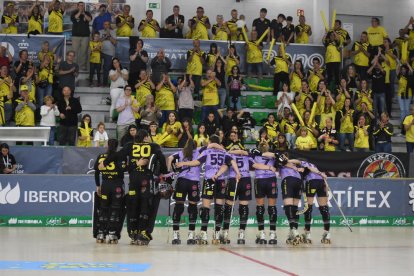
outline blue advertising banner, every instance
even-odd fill
[[[31,147],[13,146],[10,150],[11,154],[13,154],[16,160],[17,164],[17,170],[13,173],[20,174],[62,174],[63,152],[63,148],[59,147]]]
[[[0,180],[0,216],[90,216],[92,208],[93,194],[95,187],[93,176],[35,175],[1,175]],[[414,216],[414,180],[357,179],[353,178],[330,178],[329,185],[339,204],[346,215],[353,216]],[[163,199],[159,211],[159,215],[168,215],[168,201]],[[341,215],[330,194],[330,204],[332,216]],[[278,207],[278,213],[283,216],[283,202],[279,192]],[[251,210],[255,210],[255,202],[251,201]],[[318,207],[317,201],[314,207]]]
[[[51,52],[54,48],[57,56],[64,58],[66,49],[65,38],[63,35],[39,35],[27,37],[29,36],[22,34],[10,35],[12,34],[0,34],[0,44],[5,47],[9,50],[13,57],[14,62],[19,60],[19,52],[22,50],[28,50],[29,61],[31,59],[36,66],[40,64],[38,58],[38,54],[41,50],[42,43],[45,41],[49,41],[49,48]]]
[[[156,39],[143,39],[144,43],[144,48],[148,53],[150,59],[154,58],[157,54],[157,51],[162,48],[165,49],[166,56],[171,59],[172,65],[172,70],[186,70],[187,51],[193,48],[193,41],[186,39],[158,38]],[[324,60],[325,48],[321,45],[313,45],[291,44],[286,48],[286,53],[291,57],[292,61],[301,60],[306,69],[312,68],[312,60],[315,56],[320,59],[323,66]],[[120,59],[122,64],[127,65],[129,64],[129,54],[130,44],[128,38],[118,38],[118,43],[116,49],[116,56]],[[200,41],[202,50],[207,53],[209,52],[211,43],[216,43],[221,52],[222,56],[225,57],[228,53],[228,47],[229,45],[227,41],[219,41],[207,40],[205,41]],[[243,71],[246,67],[246,51],[244,42],[233,42],[236,48],[237,53],[240,57],[241,62],[240,67]],[[263,57],[266,57],[269,49],[269,45],[265,45],[263,49]],[[271,53],[271,59],[275,56],[279,45],[275,45]]]
[[[23,216],[57,216],[61,215],[74,216],[90,216],[92,211],[93,194],[95,190],[94,178],[89,176],[35,175],[2,175],[0,178],[0,215]]]

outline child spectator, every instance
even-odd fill
[[[52,146],[54,145],[56,126],[56,117],[60,115],[60,113],[57,107],[53,102],[54,102],[54,98],[51,96],[45,96],[43,102],[44,100],[44,105],[41,106],[40,114],[41,116],[40,126],[49,126],[50,128],[50,133],[48,145]]]
[[[290,113],[288,118],[288,122],[285,123],[284,128],[284,133],[286,137],[287,142],[291,149],[295,149],[296,135],[296,133],[298,129],[298,124],[295,120],[294,114]]]
[[[94,134],[93,136],[93,131],[91,117],[89,114],[85,114],[82,118],[81,124],[78,128],[78,139],[77,146],[80,147],[90,147],[92,146],[91,141],[93,140]]]
[[[108,140],[109,140],[107,132],[105,130],[105,124],[102,122],[100,122],[97,126],[97,130],[95,133],[93,141],[94,141],[94,146],[97,147],[107,147],[108,145]]]
[[[273,143],[275,151],[276,150],[282,152],[286,152],[289,148],[290,146],[287,140],[285,134],[281,133],[279,133],[276,140]]]
[[[301,127],[300,130],[300,136],[295,140],[296,149],[301,150],[305,150],[307,151],[312,149],[316,147],[316,146],[311,136],[309,134],[308,136],[308,131],[306,127]]]
[[[102,84],[101,83],[101,57],[102,43],[100,40],[100,35],[97,31],[93,36],[93,40],[89,42],[90,50],[90,76],[89,74],[90,81],[90,85],[92,88],[93,84],[93,77],[96,71],[97,77],[97,85],[99,88]]]
[[[197,133],[194,137],[194,141],[196,142],[198,148],[199,147],[206,146],[208,143],[209,137],[206,132],[206,128],[204,124],[202,122],[198,127]]]

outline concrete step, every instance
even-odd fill
[[[86,104],[82,104],[82,109],[85,111],[96,111],[109,112],[110,106],[106,105],[99,104],[91,105]]]
[[[106,104],[106,98],[110,96],[108,95],[102,94],[89,94],[91,95],[85,94],[80,94],[81,96],[78,97],[80,97],[80,101],[82,105],[96,105],[101,104],[99,105]],[[74,96],[80,95],[78,93],[77,95]]]
[[[110,95],[110,89],[107,87],[95,87],[81,86],[77,86],[74,94],[79,96],[83,94],[93,94],[93,95],[97,94]]]

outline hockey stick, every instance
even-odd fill
[[[338,203],[329,185],[328,184],[328,183],[324,177],[324,182],[328,189],[331,193],[332,195],[332,199],[333,197],[334,201],[336,204],[340,212],[346,223],[346,226],[349,228],[350,232],[353,232],[351,226],[350,226],[348,221],[343,212],[342,209]]]
[[[168,222],[167,238],[167,244],[169,244],[170,230],[170,223],[169,223],[171,219],[171,213],[170,208],[171,204],[171,200],[169,197],[168,202],[168,219],[167,224]]]
[[[237,191],[239,180],[236,179],[236,183],[233,197],[233,200],[231,212],[229,226],[229,230],[231,225],[233,214],[234,208],[236,197]]]
[[[305,213],[309,208],[308,202],[307,200],[306,191],[303,192],[304,207],[303,209],[296,212],[296,215],[301,215]]]

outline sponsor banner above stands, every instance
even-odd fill
[[[57,175],[53,176],[27,175],[5,175],[0,178],[0,226],[86,226],[90,225],[95,186],[93,176],[73,176]],[[353,225],[413,226],[414,210],[414,181],[406,180],[360,179],[330,178],[328,182],[332,191],[329,196],[333,225],[340,226],[346,224],[332,198],[332,193],[336,198],[346,216],[349,223]],[[169,200],[161,200],[157,221],[157,225],[164,226],[170,222],[166,220],[174,204],[174,200],[169,207]],[[278,201],[279,222],[282,226],[287,225],[283,210],[281,197]],[[253,213],[249,221],[249,225],[257,225]],[[250,210],[255,210],[255,200],[250,202]],[[315,223],[320,224],[320,218],[315,217]],[[238,219],[236,215],[233,223],[237,223]],[[186,223],[187,218],[183,218],[183,223]],[[318,208],[317,201],[314,208]],[[299,209],[303,208],[301,203]]]
[[[387,153],[374,153],[370,152],[366,153],[360,152],[330,152],[308,151],[290,151],[290,158],[304,158],[317,165],[320,170],[324,172],[330,177],[352,177],[375,178],[400,178],[414,176],[410,174],[410,165],[413,166],[410,162],[410,156],[406,153],[395,153],[391,154]]]
[[[291,158],[297,158],[302,157],[317,165],[320,170],[325,172],[330,177],[353,177],[376,178],[393,178],[414,177],[414,170],[412,164],[414,164],[414,158],[410,158],[409,154],[405,153],[395,153],[391,154],[383,153],[334,152],[300,151],[290,151]],[[103,153],[106,149],[98,148],[60,147],[12,147],[11,152],[16,158],[18,165],[17,174],[93,174],[95,161],[98,154]],[[180,150],[181,149],[161,149],[166,157]],[[37,161],[42,159],[42,163]]]
[[[17,169],[13,172],[16,174],[62,174],[63,152],[63,147],[32,147],[12,146],[10,149],[10,153],[14,155],[17,163]]]
[[[64,60],[66,50],[65,37],[62,35],[41,35],[31,36],[23,35],[0,34],[0,44],[5,47],[9,50],[13,57],[13,62],[18,61],[19,59],[19,52],[22,50],[27,50],[28,52],[29,60],[32,60],[35,65],[40,65],[38,58],[38,54],[41,50],[42,44],[45,40],[49,42],[49,47],[50,51],[56,48],[55,52],[58,57],[62,57]]]
[[[144,43],[144,48],[148,53],[150,59],[154,58],[157,54],[158,50],[162,48],[165,49],[165,55],[171,59],[172,65],[171,70],[185,70],[187,62],[187,51],[193,48],[193,41],[188,39],[182,39],[160,38],[158,39],[143,39]],[[292,61],[301,60],[306,69],[312,68],[312,60],[315,56],[320,59],[323,66],[324,62],[325,48],[321,45],[313,45],[291,44],[286,49],[286,53],[291,57]],[[129,64],[129,55],[130,43],[128,38],[118,38],[118,43],[116,49],[116,56],[120,58],[122,64],[125,65]],[[206,41],[201,41],[201,49],[207,53],[209,52],[211,43],[216,43],[223,57],[227,56],[227,51],[229,44],[227,41],[216,41],[208,40]],[[237,53],[240,57],[240,67],[244,73],[245,72],[246,66],[246,51],[244,42],[233,42],[236,48]],[[265,45],[262,52],[265,60],[269,49],[269,46]],[[277,52],[278,45],[275,45],[271,53],[271,59],[275,56]]]

